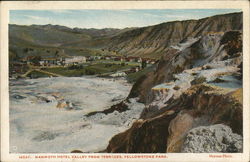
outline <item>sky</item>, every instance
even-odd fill
[[[179,20],[198,19],[210,16],[221,14],[236,12],[242,11],[238,9],[143,9],[121,10],[88,10],[83,10],[10,10],[10,24],[26,25],[30,25],[34,24],[41,25],[50,24],[57,25],[61,25],[73,28],[75,27],[82,28],[117,28],[136,27],[140,27],[154,25],[165,22]]]

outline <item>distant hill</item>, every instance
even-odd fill
[[[218,15],[197,20],[176,21],[164,23],[157,25],[147,27],[139,28],[125,32],[116,36],[112,37],[112,38],[107,48],[111,50],[114,50],[125,55],[133,55],[147,57],[159,57],[166,52],[169,46],[174,45],[190,37],[197,37],[209,32],[217,32],[233,30],[238,30],[242,29],[242,13],[229,13],[231,14]]]
[[[34,25],[28,26],[24,26],[10,25],[9,28],[9,33],[11,38],[16,38],[35,44],[42,46],[53,46],[57,47],[65,43],[66,43],[79,40],[88,40],[92,38],[90,36],[85,34],[86,33],[75,33],[69,30],[68,31],[60,29],[58,29],[58,26],[46,25],[42,26]]]
[[[13,58],[23,57],[31,55],[47,56],[54,56],[54,54],[59,52],[65,55],[91,55],[95,54],[100,53],[100,48],[104,46],[107,41],[108,37],[112,35],[113,36],[117,33],[123,32],[119,29],[89,29],[69,28],[64,26],[54,25],[29,25],[31,26],[14,25],[10,24],[9,27],[9,41],[10,51],[12,55],[19,56]]]
[[[242,27],[242,13],[232,13],[228,14],[214,16],[197,20],[176,21],[164,23],[152,26],[137,28],[113,29],[114,28],[96,29],[69,28],[64,26],[47,24],[49,25],[32,25],[28,26],[14,25],[9,25],[9,40],[10,52],[17,57],[24,57],[28,55],[34,55],[49,56],[53,55],[59,51],[61,54],[68,55],[118,54],[127,55],[156,58],[160,58],[167,50],[170,46],[178,44],[180,42],[184,41],[190,37],[197,37],[210,32],[217,32],[233,30],[240,30]]]

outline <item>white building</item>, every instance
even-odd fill
[[[86,61],[86,57],[82,56],[73,56],[69,58],[65,58],[65,64],[69,65],[70,64],[75,65],[73,64],[85,63]]]

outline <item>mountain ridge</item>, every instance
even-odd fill
[[[189,37],[197,37],[202,35],[208,32],[216,32],[234,30],[238,30],[242,28],[242,12],[238,12],[229,14],[217,15],[197,20],[174,21],[170,22],[163,23],[156,25],[147,27],[139,28],[132,30],[111,38],[111,42],[107,45],[109,50],[114,50],[125,55],[134,55],[148,57],[156,57],[160,58],[162,54],[164,54],[169,46],[174,45],[180,42]]]
[[[217,15],[196,20],[172,21],[150,26],[135,28],[114,29],[112,28],[97,29],[71,28],[65,26],[46,24],[48,25],[32,25],[28,26],[22,25],[9,24],[10,50],[21,57],[28,55],[22,52],[27,47],[37,46],[47,48],[69,49],[78,55],[84,55],[88,53],[81,54],[79,49],[90,50],[93,54],[97,50],[104,50],[108,53],[118,53],[119,55],[143,57],[159,59],[163,54],[167,52],[169,47],[177,45],[180,42],[184,41],[190,37],[197,37],[209,32],[216,32],[234,30],[238,30],[242,28],[242,12],[236,12],[227,14]],[[36,53],[41,53],[39,48]]]

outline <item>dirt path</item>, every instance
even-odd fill
[[[28,76],[31,72],[35,71],[40,72],[46,74],[50,76],[61,77],[63,77],[63,75],[58,74],[46,71],[39,69],[32,69],[28,70],[25,74],[21,75],[21,77],[27,77],[27,74]]]

